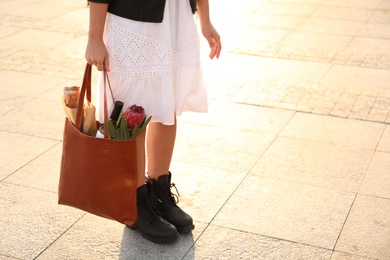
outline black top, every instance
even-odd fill
[[[91,2],[101,3],[105,3],[109,4],[108,8],[108,12],[128,19],[145,22],[161,23],[163,19],[165,4],[166,0],[87,0]],[[193,14],[196,12],[196,0],[189,0]]]

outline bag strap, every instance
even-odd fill
[[[92,65],[87,63],[85,70],[84,75],[82,86],[80,92],[79,102],[77,108],[76,121],[75,126],[81,131],[82,131],[84,115],[84,102],[85,96],[88,101],[91,102],[91,83],[92,69]],[[107,85],[108,85],[114,104],[115,102],[110,82],[108,76],[107,72],[104,68],[103,75],[104,73],[104,138],[109,139],[108,128],[108,115],[107,94],[106,96],[107,89]]]

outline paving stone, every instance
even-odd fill
[[[24,106],[22,105],[32,99],[31,97],[21,96],[14,95],[3,93],[2,92],[0,99],[0,114],[4,115],[4,114],[8,113],[13,110],[18,108],[19,107]]]
[[[325,33],[325,34],[330,33],[335,34],[352,35],[356,35],[361,29],[364,23],[360,21],[343,21],[341,24],[339,20],[328,19],[322,18],[308,17],[302,24],[297,27],[297,30],[310,32]]]
[[[362,195],[358,195],[349,215],[336,246],[335,250],[378,259],[390,259],[390,251],[387,238],[390,236],[390,218],[388,213],[390,209],[390,200],[386,199]]]
[[[360,8],[347,6],[347,7],[332,6],[328,5],[323,5],[311,15],[314,17],[325,18],[337,19],[342,20],[363,21],[363,22],[368,20],[374,12],[376,10],[365,8]],[[352,1],[347,1],[350,2]]]
[[[10,14],[17,17],[28,17],[42,19],[50,19],[64,14],[70,11],[72,9],[67,8],[64,6],[49,4],[45,4],[45,5],[38,3],[24,2],[23,4],[23,8],[16,8],[12,9],[9,13]],[[32,13],[31,10],[36,10]]]
[[[319,84],[325,86],[331,86],[334,88],[345,88],[344,92],[347,92],[353,94],[363,94],[372,96],[376,96],[383,91],[387,91],[389,89],[388,80],[390,80],[390,76],[388,70],[384,70],[368,68],[353,67],[349,66],[339,65],[333,65],[329,71],[321,81]]]
[[[322,259],[329,259],[332,251],[324,249],[287,241],[277,239],[246,232],[211,225],[206,230],[199,240],[195,244],[195,249],[187,254],[184,260],[197,259],[268,259]]]
[[[261,12],[276,14],[285,15],[307,16],[311,15],[315,10],[319,8],[319,4],[315,2],[309,3],[304,2],[298,5],[297,5],[293,3],[289,3],[280,1],[281,2],[275,2],[269,1],[268,3],[263,6],[260,7],[258,11]]]
[[[385,109],[372,108],[367,118],[368,120],[372,121],[381,122],[385,122],[387,117],[389,113],[389,110]]]
[[[246,175],[247,174],[238,172],[200,166],[195,163],[182,163],[179,161],[173,161],[171,165],[172,177],[172,182],[176,184],[180,198],[179,206],[194,218],[194,220],[205,223],[210,223],[234,191],[239,185]],[[176,192],[174,188],[172,192]]]
[[[235,192],[216,217],[212,224],[234,229],[311,245],[328,249],[332,249],[335,244],[351,206],[355,197],[354,193],[343,192],[329,189],[279,180],[275,179],[249,175]]]
[[[0,180],[2,180],[22,167],[55,145],[58,141],[51,140],[42,138],[34,137],[30,135],[25,135],[13,133],[6,131],[0,131],[0,155],[0,169],[1,167],[0,176]]]
[[[182,259],[186,253],[190,250],[195,241],[203,231],[206,225],[201,223],[195,223],[196,227],[192,233],[180,235],[176,242],[169,244],[156,244],[148,241],[141,237],[139,233],[129,229],[121,224],[113,221],[87,214],[79,221],[74,225],[42,254],[36,259],[53,259],[57,258],[62,259],[141,259]]]
[[[3,38],[18,32],[22,30],[23,29],[21,29],[17,27],[6,26],[2,26],[2,29],[0,33],[0,38]]]
[[[233,28],[226,28],[226,30],[233,30],[237,33],[233,34],[230,34],[226,31],[222,30],[220,34],[224,34],[226,39],[226,44],[223,46],[228,50],[237,53],[257,54],[261,52],[268,47],[276,44],[284,38],[285,38],[288,33],[288,30],[265,28],[257,27],[253,28],[246,26],[233,26]],[[254,32],[257,35],[262,38],[261,42],[251,40]]]
[[[389,152],[390,152],[390,125],[386,126],[385,130],[382,136],[378,146],[377,149],[378,151]]]
[[[76,222],[84,213],[69,207],[61,206],[57,204],[58,197],[55,193],[3,183],[0,183],[0,205],[2,209],[0,216],[0,228],[3,237],[7,239],[0,239],[0,254],[10,256],[21,259],[33,259],[49,246],[55,240],[62,235],[62,233]]]
[[[376,55],[384,55],[388,54],[388,51],[387,51],[390,47],[390,39],[383,39],[383,37],[379,38],[365,37],[355,37],[345,51],[347,52],[363,54]]]
[[[337,53],[344,50],[352,40],[351,36],[320,33],[316,33],[299,31],[294,31],[277,45],[281,48],[287,46],[295,51],[309,52],[313,50],[316,53]],[[334,55],[331,56],[334,57]]]
[[[360,188],[359,193],[386,198],[390,199],[390,192],[388,188],[390,184],[390,177],[388,174],[388,169],[390,169],[390,154],[388,153],[376,152],[368,169]]]
[[[64,79],[33,74],[26,73],[14,71],[0,71],[0,76],[2,79],[2,88],[0,89],[0,93],[17,96],[25,96],[34,97],[47,91],[60,84],[65,81]]]
[[[365,174],[374,152],[348,147],[294,139],[289,138],[279,137],[260,159],[251,171],[251,174],[300,183],[336,189],[343,191],[357,192]]]
[[[5,47],[12,47],[12,51],[28,50],[32,52],[35,51],[47,51],[48,48],[53,48],[59,45],[64,42],[69,41],[74,37],[69,34],[63,34],[55,32],[47,32],[39,30],[28,29],[14,34],[8,37],[0,39],[0,44]],[[31,39],[28,41],[24,40],[26,39]]]
[[[239,130],[220,127],[208,126],[190,123],[183,123],[178,125],[178,133],[173,156],[173,160],[191,164],[195,163],[201,166],[232,171],[239,173],[247,173],[271,143],[276,136],[268,134],[260,134],[257,132]]]
[[[33,99],[25,104],[17,111],[3,115],[1,119],[7,122],[7,125],[0,125],[0,130],[12,132],[32,136],[57,140],[62,140],[63,135],[64,123],[66,116],[60,100],[56,102],[37,99]]]
[[[279,133],[284,127],[289,120],[290,120],[294,113],[293,111],[282,110],[242,104],[230,103],[217,101],[213,101],[209,106],[209,111],[207,114],[189,113],[182,114],[179,118],[180,121],[184,121],[215,126],[233,129],[237,129],[256,132],[275,134]]]
[[[390,39],[390,30],[388,26],[388,24],[378,23],[373,23],[369,22],[371,23],[366,23],[360,32],[359,35],[367,37],[379,38],[383,38]]]
[[[389,14],[388,10],[375,10],[373,14],[369,19],[370,22],[386,23],[390,23],[389,20]]]
[[[0,254],[0,260],[14,260],[18,258],[15,258],[3,255]]]
[[[7,1],[1,1],[0,4],[1,8],[0,9],[2,14],[7,13],[8,13],[19,8],[23,6],[23,3],[18,2],[14,1],[11,2]]]
[[[332,255],[331,260],[373,260],[375,259],[371,258],[360,256],[350,254],[341,252],[334,251]]]
[[[56,145],[27,164],[4,180],[3,182],[11,183],[16,185],[25,186],[47,191],[56,192],[58,191],[58,187],[60,171],[61,160],[62,152],[62,142]]]
[[[290,122],[281,133],[281,136],[291,137],[301,139],[314,141],[331,144],[344,145],[366,149],[374,150],[377,145],[382,134],[385,126],[379,123],[366,122],[357,120],[346,120],[341,118],[321,116],[310,114],[300,113],[296,113]]]

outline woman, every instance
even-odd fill
[[[178,232],[190,232],[194,227],[192,218],[177,206],[175,195],[171,193],[171,175],[169,171],[176,134],[176,116],[185,111],[207,112],[207,98],[200,67],[199,48],[194,14],[197,10],[203,36],[207,39],[211,49],[210,58],[219,58],[221,47],[220,37],[210,21],[208,0],[89,0],[90,8],[90,22],[88,42],[86,50],[86,60],[100,71],[104,70],[108,71],[115,99],[123,102],[125,108],[135,104],[143,107],[148,116],[152,116],[152,120],[148,127],[147,134],[143,133],[137,137],[138,156],[137,221],[131,228],[137,231],[148,240],[159,243],[174,241],[178,236]],[[99,80],[98,98],[102,104],[103,80]],[[148,178],[145,184],[145,138],[146,142]],[[108,106],[113,107],[112,101]],[[100,120],[103,114],[101,109]]]

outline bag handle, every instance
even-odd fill
[[[92,65],[87,63],[84,74],[83,82],[81,87],[79,100],[77,108],[76,121],[75,126],[81,131],[82,131],[84,115],[84,102],[85,96],[88,101],[91,102],[91,83],[92,69]],[[115,101],[110,83],[106,69],[105,68],[103,72],[104,76],[104,138],[109,139],[108,128],[108,109],[106,93],[107,91],[107,83],[114,103]]]

